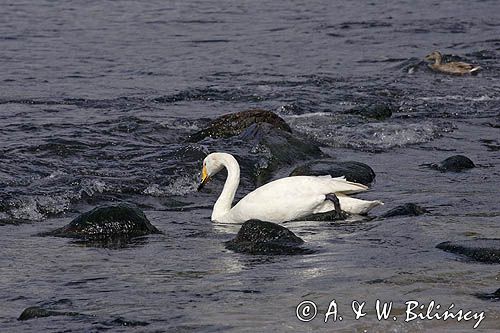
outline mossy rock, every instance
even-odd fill
[[[314,253],[311,250],[303,248],[301,244],[305,243],[302,239],[286,228],[277,224],[269,222],[257,220],[249,220],[244,223],[235,238],[225,243],[226,248],[236,252],[257,255],[288,255],[305,254]]]
[[[18,318],[19,321],[23,321],[32,319],[36,318],[40,318],[54,316],[81,316],[81,314],[74,312],[67,312],[48,310],[41,307],[35,306],[33,307],[29,307],[24,310]]]
[[[152,225],[143,212],[138,208],[129,204],[121,203],[120,204],[97,207],[90,211],[82,214],[73,220],[66,226],[50,231],[39,234],[41,236],[52,236],[73,238],[90,241],[96,241],[117,239],[124,238],[126,239],[151,234],[158,234],[162,232]]]
[[[289,125],[280,117],[273,112],[261,109],[252,109],[248,110],[224,115],[210,122],[207,127],[189,136],[188,141],[191,142],[197,142],[207,137],[214,138],[225,138],[241,134],[245,129],[253,124],[262,123],[270,124],[272,127],[291,133],[292,131]]]

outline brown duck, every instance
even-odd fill
[[[464,62],[454,62],[442,63],[442,55],[439,51],[435,51],[425,57],[425,59],[431,61],[436,61],[428,66],[435,71],[443,72],[444,73],[458,75],[473,74],[482,68],[481,67],[472,65]]]

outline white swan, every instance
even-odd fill
[[[352,198],[346,195],[365,191],[369,188],[364,185],[347,181],[344,177],[334,178],[330,176],[298,176],[282,178],[263,185],[245,196],[235,206],[231,207],[240,179],[240,170],[238,162],[232,155],[225,153],[211,153],[203,160],[202,180],[198,188],[199,191],[207,182],[213,176],[225,167],[228,175],[222,193],[214,205],[211,218],[213,222],[230,223],[242,223],[251,219],[257,219],[277,223],[299,219],[315,213],[321,213],[341,209],[347,213],[358,214],[366,213],[375,206],[384,204],[380,201],[368,201]]]

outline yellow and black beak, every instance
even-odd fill
[[[210,178],[207,173],[206,167],[204,166],[203,165],[202,173],[202,177],[201,182],[198,187],[197,190],[198,191],[200,191],[204,186],[210,179]]]

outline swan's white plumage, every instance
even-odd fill
[[[332,202],[326,199],[327,194],[335,193],[339,200],[341,209],[351,214],[364,214],[374,207],[383,203],[379,201],[368,201],[352,198],[346,195],[365,191],[369,188],[364,185],[347,181],[344,177],[333,178],[329,176],[299,176],[282,178],[266,184],[249,193],[231,208],[234,195],[239,184],[239,166],[236,160],[232,155],[225,153],[212,153],[205,158],[203,168],[204,177],[201,182],[205,183],[207,179],[225,167],[229,173],[222,192],[214,207],[212,218],[213,222],[232,223],[242,223],[251,219],[258,219],[277,223],[299,219],[312,214],[335,210]]]

